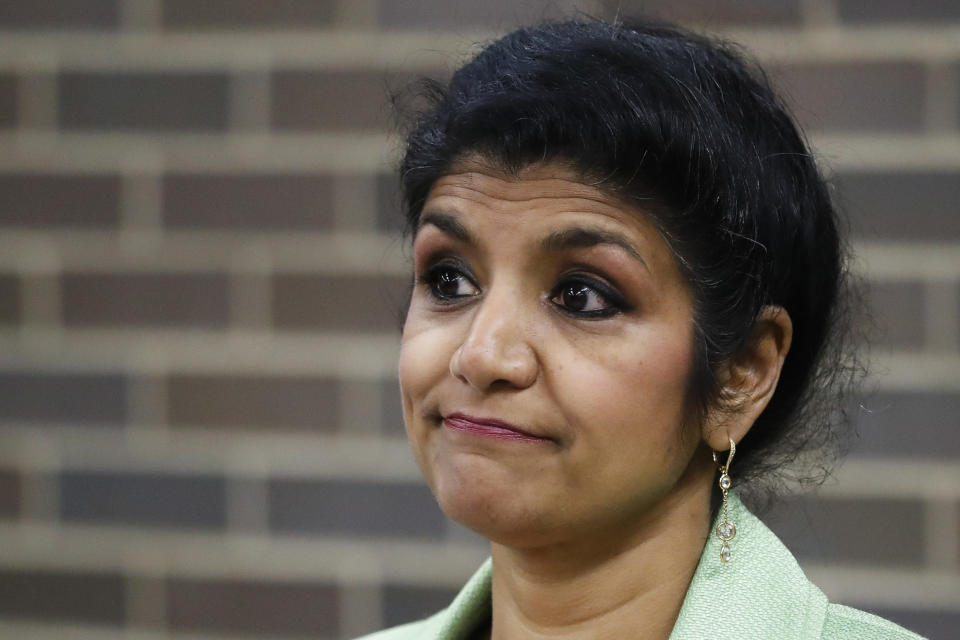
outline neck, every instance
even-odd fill
[[[517,549],[493,544],[493,640],[510,640],[514,638],[573,638],[582,639],[623,637],[666,640],[670,634],[702,552],[710,526],[709,504],[713,470],[709,465],[690,469],[672,493],[631,526],[593,533],[587,539],[568,541],[543,548]]]

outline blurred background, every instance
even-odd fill
[[[785,500],[774,509],[774,527],[832,599],[877,612],[936,639],[954,638],[960,623],[960,39],[960,3],[944,0],[653,0],[646,2],[489,0],[37,0],[0,2],[0,638],[346,638],[424,615],[442,607],[487,553],[480,540],[444,519],[422,482],[404,440],[395,369],[406,268],[392,167],[399,145],[391,135],[387,91],[420,74],[444,77],[476,45],[520,23],[583,12],[608,18],[642,11],[733,37],[755,53],[788,95],[830,174],[852,222],[857,271],[871,283],[879,336],[873,351],[872,395],[858,413],[861,438],[853,455],[819,494]]]

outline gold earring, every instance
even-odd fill
[[[728,492],[732,485],[732,481],[729,475],[729,469],[735,454],[736,448],[735,442],[730,438],[730,449],[725,465],[720,465],[717,451],[712,452],[714,462],[718,465],[720,472],[719,485],[722,492],[722,504],[723,518],[716,528],[716,534],[722,544],[720,554],[721,561],[725,564],[731,561],[732,553],[728,542],[736,536],[737,531],[736,526],[728,520]]]

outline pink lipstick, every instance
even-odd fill
[[[500,420],[483,418],[475,418],[458,413],[454,413],[444,418],[443,422],[446,427],[455,430],[464,432],[483,437],[505,440],[532,442],[549,442],[548,438],[538,437],[525,432],[514,426]]]

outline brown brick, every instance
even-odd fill
[[[853,235],[867,238],[890,238],[898,240],[934,240],[939,241],[960,239],[960,217],[957,213],[957,204],[960,200],[960,171],[912,172],[850,172],[840,175],[837,181],[842,202],[850,217]]]
[[[221,131],[226,128],[228,105],[228,77],[221,73],[121,73],[97,72],[64,72],[59,79],[59,110],[61,127],[67,129],[122,130],[198,130]]]
[[[172,629],[262,636],[289,635],[328,638],[339,637],[338,593],[334,585],[323,583],[300,583],[178,579],[170,579],[167,584],[167,612],[168,624]]]
[[[482,27],[502,31],[518,25],[571,16],[576,8],[583,8],[583,3],[572,0],[554,0],[547,2],[536,0],[489,0],[482,2],[439,0],[378,0],[379,25],[389,28],[403,28],[421,30],[478,28]]]
[[[382,589],[384,627],[389,627],[425,618],[450,605],[458,590],[415,585],[387,584]]]
[[[863,608],[871,613],[892,621],[911,631],[931,640],[946,640],[956,637],[957,630],[960,626],[960,612],[954,611],[924,609],[920,610],[912,610],[903,608],[865,607],[860,603],[853,603],[859,608]],[[825,628],[823,637],[830,637]]]
[[[960,458],[960,431],[957,427],[957,418],[960,414],[960,395],[946,392],[887,391],[862,400],[862,406],[853,409],[859,437],[853,452],[856,456],[890,456],[910,458],[936,458],[954,460]]]
[[[414,77],[408,74],[390,74],[372,71],[341,72],[333,71],[279,70],[272,76],[272,125],[281,130],[325,130],[338,131],[355,129],[372,130],[386,130],[390,120],[389,95],[391,91],[408,83]]]
[[[9,469],[0,469],[0,517],[14,517],[19,515],[22,507],[20,475],[15,470]]]
[[[866,3],[861,0],[836,0],[837,15],[844,21],[859,24],[871,24],[887,22],[926,23],[941,24],[948,21],[957,21],[960,17],[960,4],[950,0],[913,0],[906,2],[899,0],[872,0]]]
[[[381,423],[384,435],[395,438],[402,439],[406,437],[403,416],[402,404],[399,385],[395,378],[382,382],[381,395],[381,404],[382,408]]]
[[[120,179],[114,175],[88,175],[13,173],[0,175],[0,224],[10,226],[40,228],[51,226],[63,226],[89,228],[113,227],[118,224],[120,213]]]
[[[85,0],[81,3],[74,0],[45,0],[37,2],[21,2],[13,1],[0,3],[0,28],[35,28],[40,29],[61,28],[73,30],[78,29],[101,29],[115,27],[119,22],[119,8],[120,0]]]
[[[404,228],[405,222],[400,189],[399,178],[395,172],[378,174],[376,182],[377,187],[377,222],[378,228],[392,232],[398,232]]]
[[[0,273],[0,325],[14,325],[20,322],[20,311],[21,287],[19,278],[14,275]]]
[[[163,220],[166,225],[173,228],[207,228],[281,230],[323,230],[332,227],[333,212],[331,176],[304,174],[272,175],[252,174],[209,175],[172,174],[163,179]]]
[[[336,2],[305,2],[301,0],[273,0],[266,2],[259,0],[232,0],[228,3],[218,2],[197,2],[193,0],[162,0],[163,26],[169,29],[220,29],[253,28],[257,29],[325,27],[331,24],[335,18]]]
[[[612,19],[618,16],[649,16],[661,19],[683,23],[696,23],[710,26],[743,24],[754,25],[793,24],[801,22],[801,14],[798,0],[687,0],[683,2],[672,0],[604,0],[602,4],[605,18]]]
[[[375,276],[351,276],[335,277],[300,274],[277,274],[273,280],[273,317],[275,325],[280,328],[319,331],[324,330],[347,330],[354,331],[399,329],[400,324],[400,313],[405,300],[409,293],[409,284],[402,278]]]
[[[920,62],[834,62],[785,64],[770,70],[775,82],[781,89],[804,128],[810,130],[887,131],[917,132],[923,130],[925,107],[925,70]]]
[[[68,273],[61,277],[63,322],[73,326],[149,326],[222,327],[227,324],[229,315],[228,280],[224,274],[199,273],[191,274],[132,273],[116,274],[92,273]]]
[[[960,64],[956,64],[958,65],[954,65],[951,71],[947,72],[953,80],[956,83],[960,82]],[[956,126],[960,128],[960,101],[956,101]]]
[[[167,476],[132,473],[107,473],[63,472],[59,480],[61,519],[67,521],[78,521],[96,523],[122,523],[144,525],[156,527],[221,528],[225,526],[225,481],[218,477],[185,475]]]
[[[0,73],[0,128],[8,128],[14,126],[17,121],[16,109],[17,97],[17,79],[15,75],[6,73]]]
[[[41,423],[86,423],[116,425],[124,423],[126,417],[126,382],[121,376],[109,374],[64,374],[0,372],[0,417],[7,420]]]
[[[77,573],[0,569],[0,617],[18,619],[55,620],[121,624],[125,621],[124,604],[125,585],[122,575],[111,573]]]
[[[269,519],[271,528],[279,532],[285,532],[353,535],[387,535],[401,537],[441,538],[444,528],[444,518],[426,484],[384,484],[327,480],[310,481],[302,480],[272,480],[269,485]]]
[[[923,347],[925,338],[925,325],[924,286],[922,282],[894,281],[892,282],[872,282],[869,288],[871,310],[879,333],[877,337],[882,345],[897,348],[911,348],[918,349]]]
[[[333,430],[338,426],[338,383],[327,378],[245,376],[222,376],[176,375],[168,379],[168,414],[171,424],[181,426],[208,426],[234,428]]]
[[[871,499],[794,497],[782,499],[765,519],[768,524],[798,558],[824,563],[833,562],[887,566],[919,566],[924,558],[923,504],[917,500],[895,499]],[[912,526],[896,526],[903,523],[913,523]]]

